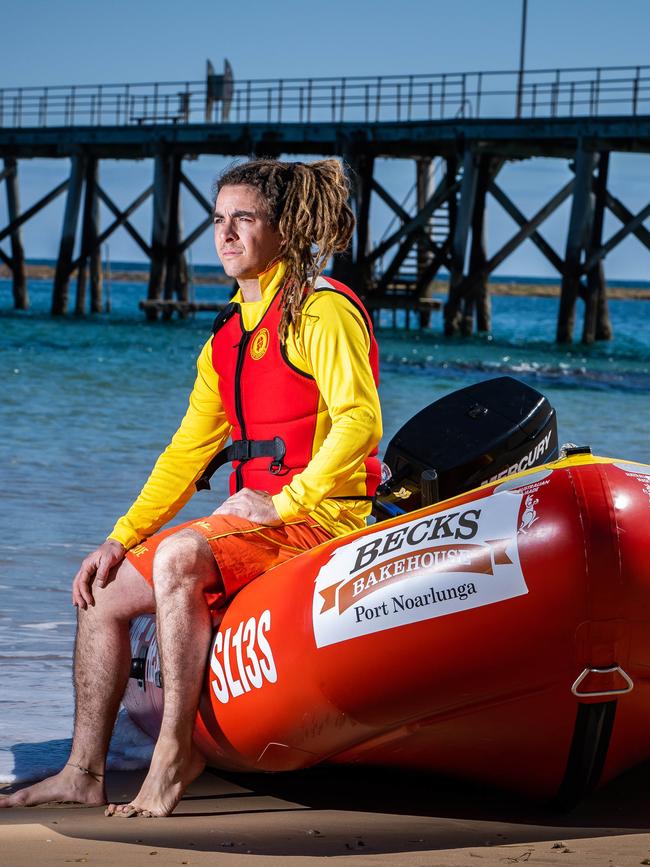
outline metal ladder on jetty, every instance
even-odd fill
[[[397,271],[382,288],[387,295],[412,292],[422,273],[432,260],[434,255],[430,246],[423,242],[426,237],[438,248],[445,249],[449,245],[451,222],[449,200],[445,199],[439,207],[434,210],[414,240]],[[399,203],[404,215],[415,215],[418,209],[416,180]],[[431,191],[439,186],[446,170],[445,160],[439,158],[431,162],[429,185]],[[377,244],[382,244],[395,230],[400,222],[404,224],[407,220],[395,214]],[[377,261],[377,274],[386,273],[385,263],[382,258]],[[462,176],[462,164],[458,169],[455,179],[457,182]],[[423,286],[419,294],[424,295],[429,287]]]

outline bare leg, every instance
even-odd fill
[[[137,816],[167,816],[173,811],[188,785],[204,768],[205,760],[193,744],[193,731],[205,670],[212,630],[211,616],[203,591],[218,579],[218,570],[208,544],[203,537],[191,530],[183,530],[161,542],[154,560],[154,588],[156,603],[158,634],[164,690],[164,710],[160,733],[154,752],[149,772],[138,794],[130,804],[121,806],[109,805],[106,815]]]
[[[0,797],[0,807],[31,806],[53,801],[71,801],[93,805],[106,804],[104,781],[105,759],[119,704],[128,678],[130,665],[129,620],[141,613],[154,612],[154,596],[151,588],[126,559],[118,568],[114,579],[104,589],[94,588],[96,604],[84,610],[79,610],[75,651],[74,677],[76,701],[73,740],[69,763],[57,774],[7,797]]]

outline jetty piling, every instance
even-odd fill
[[[416,179],[416,207],[418,211],[422,210],[426,202],[431,196],[435,188],[434,161],[428,157],[417,157],[415,161]],[[427,232],[421,233],[416,242],[416,274],[421,273],[431,261],[433,254],[432,246],[426,242],[431,236],[432,227],[430,222]]]
[[[171,164],[169,156],[164,153],[157,153],[154,160],[153,202],[152,231],[150,253],[150,268],[147,297],[151,301],[157,300],[161,297],[165,276],[166,254],[166,247],[169,234],[170,210],[170,186]],[[156,318],[155,314],[147,310],[147,318]]]
[[[609,152],[604,152],[599,156],[597,175],[593,183],[593,218],[586,251],[586,266],[587,282],[582,342],[588,345],[596,340],[611,340],[612,330],[609,315],[604,268],[602,257],[592,263],[594,254],[602,245],[602,236],[606,204],[607,182],[609,166]]]
[[[99,233],[99,199],[97,194],[98,176],[98,160],[91,156],[86,161],[84,201],[83,207],[81,248],[77,270],[77,286],[75,308],[75,314],[82,315],[86,310],[86,287],[88,274],[90,270],[90,288],[91,300],[90,309],[92,313],[102,312],[102,276],[100,247],[98,243]]]
[[[334,259],[333,274],[351,283],[374,309],[416,311],[422,324],[428,323],[434,280],[442,269],[450,274],[444,315],[444,333],[466,335],[492,327],[488,277],[523,243],[530,240],[542,253],[562,280],[555,339],[564,343],[573,339],[579,299],[584,302],[583,342],[611,338],[604,267],[606,256],[630,235],[650,250],[649,204],[634,214],[608,186],[611,154],[629,152],[650,155],[650,66],[494,71],[422,75],[239,81],[227,61],[220,76],[209,63],[204,81],[36,88],[0,89],[0,183],[5,183],[8,223],[0,229],[0,262],[11,271],[14,307],[28,308],[22,226],[63,192],[67,194],[52,296],[52,314],[68,312],[70,278],[77,271],[76,313],[87,310],[87,282],[90,275],[90,310],[102,310],[101,245],[120,227],[129,233],[150,261],[145,314],[151,319],[189,312],[187,256],[190,247],[211,225],[212,205],[183,172],[183,161],[207,154],[233,156],[249,154],[339,156],[350,166],[357,227],[350,251]],[[497,179],[504,164],[535,157],[565,159],[575,175],[530,218]],[[101,159],[140,160],[153,157],[153,183],[122,211],[99,184]],[[20,160],[39,158],[71,159],[70,177],[21,214],[18,183]],[[412,195],[405,201],[377,177],[378,159],[408,160],[415,169]],[[516,231],[495,253],[487,250],[488,213],[496,203],[514,220]],[[563,255],[542,234],[543,223],[571,196],[571,204]],[[182,187],[207,213],[197,226],[185,234],[181,211]],[[388,207],[392,220],[380,240],[371,238],[371,217],[378,200]],[[149,244],[128,219],[152,195]],[[623,224],[608,240],[603,237],[607,211]],[[99,201],[114,215],[108,226],[100,227]],[[73,259],[78,222],[81,233],[78,259]]]
[[[69,286],[72,269],[72,262],[82,189],[85,171],[86,157],[79,152],[71,158],[71,170],[64,213],[62,232],[54,279],[51,311],[53,315],[62,315],[68,313],[69,293]]]
[[[444,308],[445,334],[450,335],[459,332],[461,321],[461,309],[465,300],[469,299],[473,291],[473,279],[470,287],[464,277],[468,241],[474,208],[478,175],[477,166],[477,155],[470,149],[466,149],[463,160],[462,177],[455,230],[451,243],[449,293],[448,300]]]
[[[165,300],[172,300],[176,296],[180,302],[188,302],[188,281],[187,266],[184,253],[179,250],[182,242],[182,226],[180,190],[181,159],[179,155],[175,155],[170,158],[170,165],[169,182],[167,190],[168,200],[168,233],[165,245],[165,271],[164,294]]]
[[[10,157],[4,159],[4,170],[0,174],[0,178],[4,178],[6,186],[7,208],[9,224],[15,226],[10,233],[11,255],[8,262],[4,253],[0,258],[11,268],[14,305],[15,309],[24,310],[29,309],[29,300],[25,269],[25,260],[21,228],[17,220],[20,211],[18,177],[18,161]]]
[[[576,304],[581,286],[581,260],[593,218],[594,205],[592,189],[594,169],[599,156],[594,152],[585,150],[584,144],[580,141],[575,158],[575,179],[563,270],[557,332],[557,342],[571,342],[575,322]]]
[[[469,273],[478,275],[472,291],[465,297],[461,330],[464,335],[470,335],[474,329],[474,317],[476,320],[476,329],[480,332],[489,332],[491,328],[491,304],[485,267],[487,263],[487,233],[486,206],[487,186],[491,175],[495,175],[498,170],[489,156],[481,155],[479,158],[471,226],[472,238],[469,263]]]

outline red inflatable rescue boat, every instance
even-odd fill
[[[572,804],[597,784],[650,757],[650,561],[647,544],[650,513],[650,465],[592,456],[588,449],[569,449],[561,459],[515,473],[526,452],[480,488],[376,523],[359,532],[328,542],[270,571],[234,597],[214,634],[194,739],[211,764],[222,769],[260,771],[294,770],[323,762],[416,768],[505,787],[534,797]],[[123,700],[132,718],[151,735],[158,734],[163,702],[153,618],[142,617],[132,625],[133,673]],[[404,448],[391,465],[396,478],[387,508],[411,496]],[[528,448],[529,465],[545,457],[555,443],[543,425],[529,435],[546,444],[535,457],[536,443]],[[478,421],[492,411],[487,400],[475,402]]]

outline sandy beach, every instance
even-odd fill
[[[645,764],[604,787],[568,815],[527,803],[518,798],[441,779],[397,772],[325,767],[295,774],[255,776],[207,771],[191,786],[172,818],[154,820],[105,818],[102,808],[54,806],[0,812],[0,863],[9,867],[74,863],[136,865],[277,865],[302,867],[323,860],[362,867],[373,865],[403,865],[413,867],[526,864],[531,865],[566,864],[614,867],[650,864],[650,764]],[[124,801],[135,794],[144,772],[121,772],[108,775],[109,798]]]

